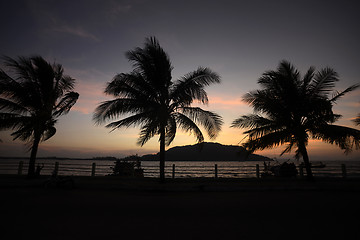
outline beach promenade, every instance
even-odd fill
[[[159,184],[157,179],[122,179],[110,177],[74,177],[74,187],[66,186],[43,188],[44,178],[29,180],[22,176],[0,176],[0,188],[3,225],[2,235],[7,239],[26,239],[30,238],[45,239],[255,239],[264,238],[273,239],[277,238],[298,239],[324,239],[328,237],[343,239],[357,239],[360,235],[358,228],[360,209],[360,180],[325,179],[309,182],[303,180],[253,179],[169,179],[166,184]]]

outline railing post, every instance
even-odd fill
[[[302,179],[304,176],[303,166],[299,166],[299,174]]]
[[[345,164],[341,164],[342,173],[342,177],[345,178],[347,177],[347,173],[346,166]]]
[[[96,165],[95,161],[93,164],[92,162],[92,167],[91,176],[94,177],[95,175]]]
[[[53,173],[54,176],[56,177],[58,174],[59,166],[59,162],[55,162],[55,167]]]
[[[215,166],[215,178],[218,178],[218,167],[216,163]]]
[[[22,175],[23,165],[24,162],[22,161],[20,161],[18,167],[18,175]]]
[[[172,167],[172,177],[174,180],[175,176],[175,164],[173,164]]]
[[[260,175],[259,164],[256,164],[256,177],[259,178],[260,178]]]

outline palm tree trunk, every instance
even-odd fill
[[[36,157],[38,149],[38,148],[40,141],[40,137],[35,137],[31,151],[31,153],[29,163],[28,173],[28,177],[34,177],[35,175],[35,165]]]
[[[165,182],[165,127],[163,126],[161,126],[160,133],[160,182],[163,183]]]
[[[307,179],[311,181],[313,180],[313,176],[309,159],[306,147],[304,143],[302,142],[300,143],[299,144],[299,149],[302,155],[305,166],[306,171],[307,175]]]

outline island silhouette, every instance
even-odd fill
[[[168,149],[166,152],[167,161],[272,161],[272,159],[265,156],[254,154],[249,154],[243,147],[234,145],[223,145],[219,143],[209,142],[205,142],[192,145],[178,146]],[[155,161],[159,159],[159,153],[155,154],[148,154],[142,156],[141,160],[146,161]]]

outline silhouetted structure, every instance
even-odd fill
[[[137,48],[126,53],[126,57],[133,63],[133,71],[130,73],[123,73],[116,75],[112,81],[108,84],[105,93],[117,98],[102,103],[95,109],[94,120],[100,124],[110,119],[112,119],[129,113],[133,115],[111,123],[105,126],[114,129],[132,126],[140,126],[141,128],[138,144],[142,146],[151,138],[156,135],[160,135],[160,178],[162,182],[165,180],[164,168],[165,164],[165,146],[170,144],[174,139],[178,127],[185,131],[195,135],[198,142],[202,142],[204,138],[202,133],[196,124],[202,125],[212,139],[216,137],[222,125],[222,118],[215,113],[204,110],[198,107],[190,107],[194,100],[204,104],[208,102],[208,98],[204,88],[211,84],[220,82],[220,77],[214,72],[207,68],[200,67],[196,70],[188,74],[176,81],[172,81],[171,73],[173,68],[168,56],[154,37],[146,39],[144,48]]]
[[[141,167],[141,159],[142,158],[137,155],[133,155],[117,160],[113,163],[115,163],[114,167],[111,167],[113,174],[111,175],[125,176],[144,177],[144,171]]]
[[[55,124],[58,117],[69,112],[71,108],[77,101],[79,94],[73,91],[75,80],[68,76],[63,74],[64,70],[60,64],[51,64],[47,62],[40,56],[28,57],[30,58],[20,57],[16,60],[9,57],[4,57],[4,65],[9,68],[9,74],[0,68],[0,130],[5,130],[9,129],[13,130],[12,136],[17,139],[31,143],[31,153],[28,171],[29,176],[35,176],[35,161],[39,143],[52,137],[56,132]]]
[[[247,128],[251,129],[244,132],[248,137],[248,141],[242,145],[251,152],[268,148],[272,148],[279,145],[286,144],[288,145],[282,153],[290,152],[295,146],[297,158],[302,157],[305,164],[308,179],[312,179],[312,173],[306,147],[310,138],[315,139],[319,139],[332,144],[336,144],[347,153],[354,147],[358,149],[360,146],[360,131],[352,128],[334,125],[332,124],[342,116],[332,112],[332,105],[342,96],[358,87],[358,85],[353,85],[341,92],[333,91],[336,82],[339,81],[337,72],[330,68],[324,68],[317,72],[312,66],[301,79],[300,73],[288,61],[282,61],[276,71],[266,71],[258,81],[262,89],[247,93],[242,99],[254,108],[255,114],[245,115],[233,121],[232,127]]]
[[[39,163],[36,168],[35,175],[37,177],[39,177],[42,169],[43,169],[44,165],[45,164],[40,165]]]

